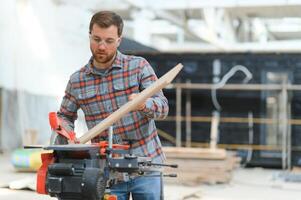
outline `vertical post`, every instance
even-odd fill
[[[110,126],[108,132],[108,145],[110,150],[112,150],[113,142],[113,126]],[[109,156],[110,157],[113,155],[110,153]]]
[[[220,113],[217,111],[213,111],[212,116],[211,124],[210,139],[210,149],[216,149],[218,138],[218,129],[220,118]]]
[[[291,163],[291,155],[292,151],[291,148],[292,150],[291,137],[291,123],[287,123],[287,136],[288,134],[287,141],[287,153],[288,151],[287,155],[288,153],[287,158],[287,164],[289,171],[292,168]],[[288,119],[292,118],[291,117],[289,110],[289,107],[287,107],[288,113]],[[289,103],[288,105],[290,105]]]
[[[248,135],[250,148],[249,146],[248,151],[246,159],[246,164],[250,162],[252,158],[253,150],[254,149],[250,146],[253,145],[254,132],[253,128],[254,130],[254,125],[253,114],[250,110],[248,113]]]
[[[187,87],[186,92],[186,147],[191,147],[191,91],[189,87]],[[186,83],[187,86],[190,85],[191,81],[189,79]]]
[[[280,110],[280,122],[282,133],[282,169],[287,169],[288,156],[287,153],[287,143],[288,145],[287,138],[287,116],[287,95],[286,82],[284,81],[283,80],[281,93]]]
[[[291,123],[289,123],[290,118],[291,120],[290,103],[288,97],[287,83],[284,88],[285,92],[284,93],[285,102],[283,103],[285,107],[286,115],[286,124],[287,142],[287,169],[290,170],[291,170],[291,152],[292,154],[291,147]]]
[[[182,138],[181,129],[181,120],[182,122],[181,117],[182,119],[181,115],[182,93],[182,87],[181,89],[178,85],[176,88],[176,145],[177,147],[181,147],[181,136]]]

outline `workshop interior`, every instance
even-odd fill
[[[0,2],[0,160],[0,200],[11,199],[27,200],[31,199],[88,200],[119,200],[112,190],[119,182],[120,174],[132,177],[157,177],[160,181],[160,188],[157,192],[162,200],[237,200],[243,198],[249,200],[296,200],[301,194],[301,126],[301,1],[274,0],[248,1],[242,0],[212,1],[192,0],[92,0],[87,1],[73,0],[5,0]],[[112,11],[123,19],[123,32],[117,50],[121,54],[145,59],[157,77],[148,87],[140,91],[135,98],[126,102],[114,109],[92,128],[87,128],[85,111],[79,108],[73,130],[66,125],[66,121],[57,115],[64,97],[67,83],[75,71],[86,65],[91,57],[91,32],[89,25],[92,16],[99,11]],[[168,101],[169,108],[167,117],[152,119],[166,159],[164,163],[154,161],[151,154],[147,156],[137,153],[137,145],[147,146],[136,138],[126,138],[120,143],[116,138],[118,124],[128,122],[124,119],[136,111],[136,106],[146,102],[161,90]],[[96,45],[109,49],[110,41],[100,39]],[[92,139],[102,134],[106,136],[96,142]],[[134,195],[129,198],[135,200]]]

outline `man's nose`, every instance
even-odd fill
[[[104,42],[100,42],[98,45],[98,49],[106,49],[106,46]]]

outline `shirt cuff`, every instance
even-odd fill
[[[148,98],[145,103],[145,108],[142,110],[140,111],[146,115],[151,114],[152,113],[153,101],[151,98]]]

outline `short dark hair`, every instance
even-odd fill
[[[92,16],[89,27],[89,33],[91,33],[94,24],[96,24],[102,28],[107,28],[111,26],[111,25],[115,25],[117,28],[119,38],[122,34],[123,28],[123,21],[121,17],[117,14],[111,11],[99,11]]]

